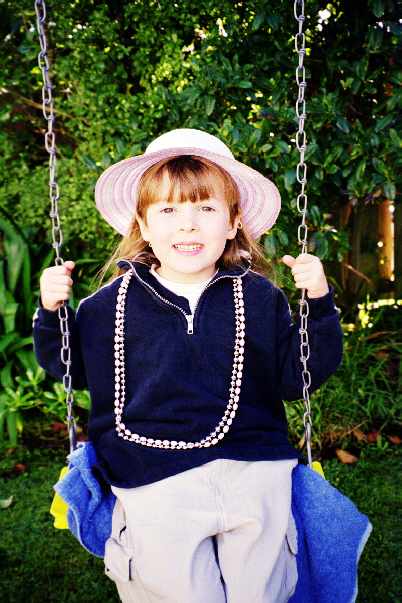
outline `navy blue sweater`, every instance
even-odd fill
[[[92,401],[88,430],[99,459],[98,470],[107,483],[120,487],[136,487],[157,481],[218,458],[245,460],[271,460],[301,458],[301,454],[289,443],[287,422],[283,400],[292,401],[303,397],[302,365],[300,361],[299,312],[293,320],[286,295],[269,280],[244,266],[220,270],[203,290],[194,313],[192,334],[186,316],[191,314],[188,300],[164,287],[143,262],[120,260],[117,265],[135,270],[127,291],[125,325],[126,397],[123,421],[132,432],[154,439],[200,441],[219,423],[228,402],[233,360],[235,326],[232,278],[240,275],[243,285],[246,329],[243,378],[238,410],[229,431],[215,446],[181,450],[152,448],[119,438],[115,429],[114,400],[114,338],[116,298],[122,275],[80,302],[76,314],[67,303],[72,347],[72,382],[75,389],[88,388]],[[331,285],[328,293],[320,298],[309,299],[308,327],[310,350],[308,365],[311,375],[310,395],[335,371],[342,359],[343,335]],[[40,301],[33,322],[34,349],[39,363],[53,378],[61,380],[65,371],[60,359],[61,340],[58,313],[45,310]]]

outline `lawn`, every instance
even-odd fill
[[[17,451],[1,462],[0,498],[14,497],[12,506],[0,511],[0,565],[1,569],[0,600],[7,603],[78,602],[119,601],[113,584],[103,573],[103,561],[92,556],[79,546],[67,530],[57,530],[53,528],[49,508],[52,496],[52,486],[58,478],[59,471],[64,462],[63,451],[58,448],[29,449],[20,446]],[[335,459],[324,462],[324,470],[330,482],[353,500],[361,511],[369,516],[374,528],[362,555],[359,567],[359,588],[358,603],[402,603],[401,575],[402,561],[401,543],[402,539],[402,524],[401,520],[402,492],[399,486],[402,473],[402,451],[397,445],[382,450],[373,445],[363,449],[358,464],[344,466]],[[5,470],[6,464],[14,470]]]

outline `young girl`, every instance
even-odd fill
[[[264,275],[264,257],[255,240],[275,223],[281,206],[277,188],[262,175],[234,159],[230,150],[217,138],[199,130],[181,129],[166,133],[152,142],[143,155],[121,161],[105,170],[94,191],[99,212],[124,238],[103,272],[103,277],[114,259],[118,265],[112,279],[80,303],[76,315],[67,302],[72,352],[72,387],[89,389],[92,402],[88,433],[98,456],[97,468],[116,496],[112,533],[105,551],[105,571],[115,582],[122,602],[213,603],[284,603],[293,595],[297,581],[295,524],[291,511],[292,470],[299,461],[299,452],[289,443],[284,402],[302,398],[299,322],[293,323],[286,295]],[[292,270],[296,287],[307,289],[310,354],[308,365],[311,375],[310,394],[337,369],[342,357],[342,334],[332,286],[328,286],[320,259],[308,253],[295,258],[284,256],[283,260]],[[39,364],[51,375],[61,380],[65,371],[60,359],[60,338],[57,308],[71,296],[73,261],[44,270],[40,280],[41,298],[34,319],[34,345]]]

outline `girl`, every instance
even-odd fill
[[[115,582],[122,602],[215,603],[284,603],[293,595],[297,581],[295,524],[291,511],[292,470],[299,461],[299,453],[289,442],[283,401],[302,398],[299,325],[293,322],[286,295],[264,275],[264,257],[255,240],[275,223],[281,205],[277,188],[262,175],[234,159],[230,150],[217,138],[199,130],[181,129],[168,132],[151,143],[143,155],[121,161],[105,170],[96,184],[95,197],[100,214],[124,237],[102,273],[102,279],[114,260],[118,264],[112,279],[80,303],[76,315],[67,303],[72,352],[72,383],[75,388],[89,388],[92,402],[88,434],[97,452],[99,473],[116,495],[112,532],[105,551],[105,571]],[[319,258],[303,253],[296,258],[284,256],[283,260],[292,270],[296,287],[308,289],[311,392],[317,389],[339,366],[342,356],[342,333],[338,313]],[[34,319],[34,345],[39,365],[60,380],[65,370],[60,360],[60,338],[57,308],[71,296],[73,262],[46,269],[40,279],[41,298]]]

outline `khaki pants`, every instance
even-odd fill
[[[276,461],[242,461],[219,459],[145,486],[129,489],[111,487],[117,498],[113,514],[112,534],[106,544],[105,559],[105,572],[116,584],[121,601],[127,603],[286,603],[294,592],[297,580],[297,533],[291,509],[291,471],[297,464],[297,459]]]

